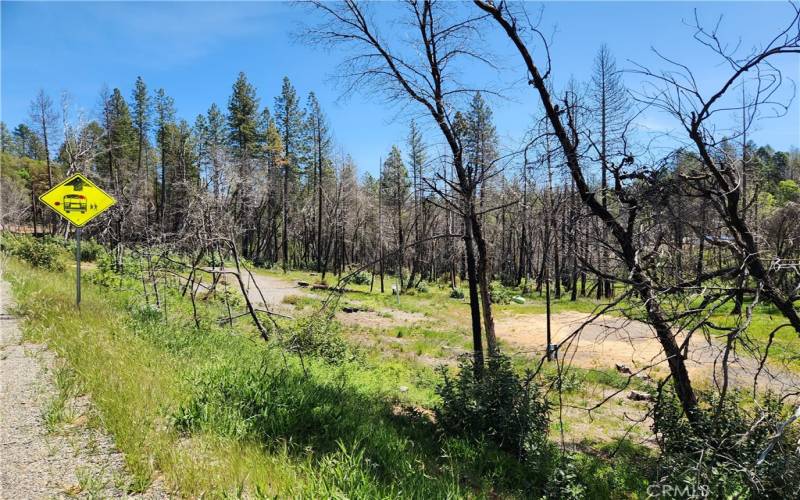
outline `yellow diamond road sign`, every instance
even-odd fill
[[[82,227],[97,216],[115,204],[116,200],[94,184],[87,178],[81,174],[75,174],[52,188],[39,197],[41,201],[77,227]]]

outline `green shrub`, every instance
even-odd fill
[[[288,334],[282,341],[287,350],[294,353],[319,357],[329,363],[337,364],[352,359],[353,354],[340,334],[338,323],[314,317],[308,317],[296,321],[295,325],[290,328]]]
[[[157,321],[162,319],[162,313],[158,306],[154,304],[140,304],[130,310],[132,319],[141,322],[148,322]]]
[[[576,452],[565,452],[555,455],[545,487],[545,498],[563,500],[572,499],[653,498],[647,495],[648,478],[651,472],[650,467],[653,460],[648,449],[640,445],[635,445],[627,441],[608,444],[608,453],[613,454],[615,459],[610,460],[597,456]]]
[[[219,305],[223,305],[227,309],[228,306],[234,313],[245,308],[245,301],[240,291],[238,284],[229,284],[226,287],[221,280],[216,286],[212,292],[209,292],[209,296],[213,302]]]
[[[87,274],[87,279],[97,284],[108,286],[112,284],[119,284],[124,277],[133,278],[137,281],[141,280],[141,275],[143,267],[143,260],[129,255],[125,255],[120,259],[117,258],[116,252],[110,252],[103,250],[98,254],[96,262],[97,268]]]
[[[416,290],[422,293],[428,293],[429,291],[429,286],[427,282],[423,280],[419,282],[416,286]]]
[[[464,299],[465,296],[463,291],[459,288],[453,288],[450,294],[450,298],[457,299]]]
[[[505,287],[498,281],[494,281],[490,283],[490,298],[492,303],[497,304],[507,304],[511,302],[512,298],[515,294],[510,290]]]
[[[356,273],[351,280],[354,284],[359,285],[364,285],[369,284],[371,280],[371,276],[369,273],[361,271]]]
[[[547,449],[547,433],[549,422],[549,406],[536,384],[532,382],[529,373],[524,380],[513,369],[510,358],[504,355],[491,356],[480,378],[475,377],[472,358],[468,355],[460,359],[458,376],[452,378],[445,367],[441,367],[442,381],[436,390],[443,401],[435,409],[438,421],[445,433],[456,435],[484,436],[494,442],[502,449],[520,458],[528,459],[541,455]]]
[[[64,261],[65,256],[63,247],[52,240],[54,239],[39,239],[28,236],[21,236],[17,237],[4,235],[3,240],[3,250],[23,260],[36,267],[51,271],[61,272],[66,269]]]
[[[746,408],[739,393],[730,393],[721,406],[717,394],[705,395],[696,414],[696,423],[690,424],[673,392],[665,390],[655,404],[653,429],[656,434],[661,453],[656,483],[650,487],[662,491],[686,491],[712,498],[796,498],[800,489],[800,453],[797,449],[798,431],[790,432],[779,439],[762,464],[757,463],[759,456],[772,440],[780,423],[786,418],[786,410],[780,400],[769,394],[751,410]]]

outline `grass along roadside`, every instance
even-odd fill
[[[218,479],[237,475],[229,473],[242,468],[242,462],[274,473],[275,478],[283,476],[268,459],[253,463],[253,457],[260,456],[245,449],[231,454],[239,446],[219,440],[208,440],[200,443],[183,441],[168,422],[169,417],[185,399],[185,387],[181,375],[188,369],[186,361],[154,345],[135,333],[136,322],[125,310],[126,294],[109,294],[105,289],[85,285],[81,311],[76,310],[73,303],[72,279],[69,275],[35,270],[10,258],[6,274],[10,281],[17,301],[18,315],[24,319],[23,332],[27,340],[46,343],[75,371],[98,409],[103,426],[114,436],[117,446],[125,454],[127,465],[134,478],[131,491],[142,491],[157,474],[165,473],[167,482],[186,494],[199,494],[214,487]],[[217,456],[212,460],[202,460],[203,454],[191,451],[194,445],[201,446],[206,456]],[[226,457],[237,457],[230,464]],[[168,335],[167,328],[158,329]]]
[[[71,423],[75,420],[76,415],[71,403],[80,393],[79,383],[76,372],[62,362],[58,364],[53,371],[53,379],[56,391],[54,396],[48,401],[44,409],[43,418],[46,428],[49,433],[57,432],[61,425]]]

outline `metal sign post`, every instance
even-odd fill
[[[76,306],[80,310],[81,294],[81,238],[82,228],[78,227],[80,228],[76,228],[75,234],[76,246]]]

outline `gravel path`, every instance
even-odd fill
[[[92,408],[88,396],[80,396],[66,401],[68,420],[49,429],[44,420],[47,409],[59,394],[52,379],[59,361],[44,346],[22,342],[17,318],[12,317],[12,301],[8,284],[2,278],[2,270],[0,266],[0,499],[27,499],[76,497],[87,498],[168,498],[159,485],[154,485],[143,495],[130,496],[125,493],[132,478],[125,471],[123,457],[115,448],[112,438],[101,430],[89,425]]]

